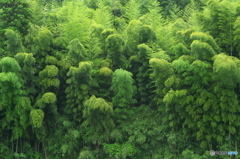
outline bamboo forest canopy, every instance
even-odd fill
[[[83,0],[0,0],[0,147],[0,158],[9,159],[15,158],[38,159],[46,158],[53,159],[150,159],[174,159],[179,158],[188,159],[210,159],[210,150],[221,151],[237,151],[240,140],[239,128],[240,124],[240,59],[240,0]],[[227,156],[214,156],[221,159]]]

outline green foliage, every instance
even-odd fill
[[[128,1],[128,2],[125,7],[125,12],[124,16],[128,21],[129,22],[133,20],[138,20],[138,17],[139,19],[141,15],[139,2],[135,0],[132,0]]]
[[[240,77],[238,73],[237,73],[239,69],[239,59],[225,55],[226,54],[219,54],[213,57],[214,61],[213,68],[215,80],[219,81],[219,84],[227,88],[232,88],[236,87],[236,84],[240,82]]]
[[[153,30],[152,26],[148,25],[143,25],[140,32],[140,42],[142,43],[146,43],[150,41],[154,41],[156,38],[155,32]]]
[[[135,55],[133,54],[137,52],[137,46],[140,42],[138,41],[140,41],[140,37],[139,36],[142,24],[140,21],[136,20],[132,20],[129,24],[127,28],[126,27],[127,33],[128,38],[126,44],[126,48],[129,53],[128,52],[128,56]]]
[[[109,157],[120,158],[126,159],[128,157],[134,156],[137,152],[136,148],[132,145],[130,143],[126,143],[122,145],[120,145],[116,143],[114,144],[104,144],[104,148],[105,150],[109,155]]]
[[[95,158],[92,152],[88,150],[84,150],[80,152],[78,158],[79,159],[95,159]]]
[[[219,47],[212,37],[212,36],[209,35],[204,33],[198,32],[194,32],[190,35],[190,39],[193,40],[199,40],[199,41],[208,43],[213,49],[216,53],[219,53],[220,52],[220,48]]]
[[[148,16],[150,20],[150,24],[147,25],[151,25],[154,29],[158,29],[157,28],[162,26],[163,19],[161,14],[162,12],[162,8],[157,0],[152,0],[152,2],[150,3],[147,2],[148,6],[147,8],[148,12],[146,15]]]
[[[146,25],[141,22],[142,21],[136,20],[132,20],[129,24],[126,29],[127,33],[127,39],[125,47],[126,51],[130,53],[127,53],[127,56],[131,56],[137,53],[137,45],[138,45],[142,43],[147,43],[155,40],[156,38],[155,32],[154,32],[152,27],[150,25]]]
[[[84,47],[80,42],[78,39],[76,39],[72,40],[69,44],[68,49],[69,47],[69,51],[67,57],[69,60],[73,62],[73,65],[77,65],[80,61],[84,61],[84,57],[86,56],[86,51]]]
[[[36,69],[34,67],[36,60],[33,56],[33,54],[31,53],[17,53],[14,57],[18,63],[21,68],[21,75],[23,80],[22,80],[24,88],[25,92],[26,90],[26,95],[30,95],[29,96],[31,99],[31,101],[33,97],[32,96],[36,93],[35,84],[35,79],[34,74],[36,71]]]
[[[55,88],[59,87],[60,82],[58,78],[57,77],[59,71],[57,67],[54,65],[47,65],[44,70],[43,69],[40,73],[39,71],[39,80],[40,80],[39,84],[43,86],[42,89],[43,90],[50,89],[51,87],[55,87]]]
[[[113,35],[109,35],[106,40],[106,47],[110,49],[115,49],[117,51],[122,52],[122,50],[123,40],[121,36],[117,34],[111,34]]]
[[[200,159],[203,158],[198,155],[199,154],[194,154],[194,152],[190,150],[186,150],[182,152],[182,157],[186,159],[193,159],[191,158]]]
[[[203,0],[199,1],[193,0],[160,0],[93,0],[76,1],[40,0],[1,0],[0,5],[0,125],[0,150],[1,158],[102,158],[140,159],[157,158],[191,158],[204,159],[209,158],[209,150],[233,150],[239,141],[238,129],[240,122],[238,116],[240,111],[239,102],[239,84],[240,80],[239,71],[240,65],[238,57],[239,51],[239,2],[235,0]]]
[[[173,58],[177,59],[183,55],[189,55],[190,54],[190,50],[187,50],[189,49],[185,46],[183,45],[185,44],[179,43],[178,45],[171,47],[171,52],[175,57]]]
[[[38,54],[39,53],[44,56],[44,55],[48,55],[46,53],[49,51],[51,51],[51,47],[53,44],[53,36],[51,32],[51,31],[46,28],[42,27],[39,31],[36,37],[33,38],[33,40],[34,44],[35,44],[33,48],[33,52]]]
[[[151,78],[155,80],[154,82],[156,87],[156,95],[154,99],[155,103],[156,101],[157,105],[160,105],[162,103],[162,99],[161,99],[164,95],[164,90],[163,90],[165,86],[164,83],[167,79],[173,75],[173,70],[170,63],[163,59],[161,59],[153,58],[149,60],[150,67],[151,66],[153,69],[153,73],[151,74]]]
[[[106,67],[102,67],[99,72],[100,75],[105,76],[107,77],[112,76],[113,72],[110,68]]]
[[[240,36],[239,38],[240,33],[239,35],[240,31],[240,17],[239,15],[234,24],[234,33],[233,31],[234,37],[234,41],[233,42],[235,47],[236,55],[239,59],[240,56],[240,52],[239,54],[240,47],[239,44]]]
[[[31,121],[33,128],[41,128],[42,126],[42,124],[44,116],[44,112],[40,109],[35,109],[31,111],[30,115]]]
[[[118,69],[114,72],[113,76],[111,89],[114,93],[113,103],[114,107],[124,108],[125,107],[130,107],[130,104],[134,104],[136,102],[133,98],[134,94],[135,94],[136,88],[133,84],[134,80],[132,78],[132,73],[122,69]]]
[[[112,4],[112,11],[114,16],[117,17],[121,17],[123,13],[123,4],[122,6],[121,1],[114,1]]]
[[[136,103],[136,101],[134,98],[134,96],[136,92],[136,88],[133,84],[134,80],[132,78],[132,73],[122,69],[116,69],[113,75],[112,81],[112,85],[110,89],[111,90],[113,91],[114,95],[114,96],[112,99],[113,107],[115,108],[116,116],[121,119],[126,119],[128,114],[129,115],[132,114],[131,107],[132,104]]]
[[[17,103],[18,99],[18,98],[22,93],[21,86],[21,82],[20,84],[19,77],[14,73],[10,72],[4,73],[6,72],[2,72],[1,74],[0,72],[0,77],[1,77],[0,81],[1,85],[0,83],[2,97],[1,98],[2,104],[6,107],[11,106],[7,109],[12,109],[10,108],[14,106],[13,105]]]
[[[42,97],[42,102],[47,104],[54,103],[55,103],[57,99],[55,94],[51,92],[47,92],[49,93],[45,93]]]
[[[39,59],[37,61],[36,59],[37,69],[36,67],[37,71],[38,72],[44,69],[45,65],[45,57],[48,55],[53,55],[53,35],[51,32],[51,31],[44,27],[40,27],[36,25],[31,25],[30,30],[29,28],[29,33],[26,37],[26,44],[27,42],[29,52],[32,52],[35,58]]]
[[[96,98],[95,96],[91,96],[90,99],[89,99],[84,102],[83,117],[86,120],[83,122],[83,126],[89,126],[94,128],[96,133],[108,132],[115,126],[113,120],[112,121],[113,113],[113,109],[111,104],[106,102],[104,99],[100,98]]]
[[[109,144],[108,150],[112,150],[113,155],[114,153],[121,158],[127,152],[125,148],[129,148],[130,152],[135,152],[131,158],[147,158],[157,156],[163,159],[163,151],[161,147],[166,144],[164,141],[166,137],[167,133],[164,128],[164,125],[160,124],[160,120],[159,115],[157,111],[153,110],[149,107],[146,107],[146,104],[136,108],[133,115],[129,116],[128,120],[124,122],[119,125],[119,130],[115,130],[112,134],[112,138],[115,142]],[[104,148],[105,150],[105,143]],[[113,143],[119,143],[118,144]]]
[[[17,61],[22,69],[22,70],[26,70],[24,71],[28,70],[29,72],[29,74],[33,74],[34,69],[26,68],[29,67],[30,67],[34,65],[36,60],[34,59],[36,58],[34,58],[32,53],[19,53],[14,56],[14,57]]]
[[[204,25],[203,31],[209,31],[210,33],[224,52],[231,55],[232,53],[232,44],[233,36],[232,38],[233,30],[233,24],[235,20],[235,15],[234,11],[236,6],[232,5],[229,5],[227,1],[210,0],[207,2],[207,6],[204,11],[200,16],[199,20],[203,22],[203,27]]]
[[[32,24],[41,25],[43,23],[44,13],[46,13],[46,9],[45,11],[44,6],[42,6],[40,1],[28,1],[29,9],[29,10],[31,14],[31,22]],[[31,25],[30,23],[29,25]]]
[[[138,52],[137,59],[135,60],[136,63],[133,61],[131,61],[131,65],[130,66],[132,71],[135,76],[136,73],[136,85],[138,90],[138,94],[136,97],[139,104],[147,104],[151,105],[153,96],[152,92],[151,94],[154,85],[152,84],[148,74],[149,73],[151,72],[148,62],[151,54],[152,54],[153,50],[147,45],[145,44],[142,44],[138,45]],[[133,60],[132,58],[131,60]],[[133,59],[133,56],[132,57]]]
[[[96,61],[94,64],[94,65],[96,68],[96,69],[97,70],[92,70],[92,79],[93,77],[92,86],[92,94],[100,97],[106,99],[104,100],[110,101],[112,96],[110,91],[109,90],[111,84],[113,73],[112,69],[109,68],[110,66],[109,60],[102,60],[100,61]],[[99,69],[97,69],[97,68],[101,68]]]
[[[108,59],[112,60],[113,66],[113,70],[114,70],[121,67],[123,65],[124,61],[124,56],[122,55],[123,51],[123,40],[121,36],[117,34],[112,34],[108,36],[106,40],[107,59]]]
[[[29,23],[31,18],[31,13],[29,9],[29,4],[26,2],[18,0],[4,0],[0,2],[0,9],[2,9],[2,13],[0,15],[0,21],[2,21],[2,28],[4,29],[8,29],[6,28],[12,29],[16,31],[19,31],[21,34],[26,35],[29,27]]]
[[[20,71],[21,69],[21,68],[18,63],[14,58],[9,57],[5,57],[1,59],[0,64],[0,68],[1,72],[6,72],[4,73],[12,72],[16,73]]]
[[[88,47],[88,59],[92,60],[102,55],[103,51],[103,42],[100,40],[102,40],[101,35],[102,31],[103,33],[104,27],[102,25],[98,24],[92,24],[90,28],[90,34],[87,49]]]
[[[151,56],[152,58],[163,59],[167,61],[170,61],[170,56],[164,51],[160,50],[159,52],[152,53]]]
[[[109,29],[112,28],[113,15],[112,15],[110,6],[105,4],[103,0],[99,0],[98,5],[97,3],[97,8],[94,13],[94,18],[95,22],[102,25],[105,29]]]
[[[57,65],[58,61],[54,56],[47,56],[46,59],[45,63],[48,65]]]
[[[7,29],[5,33],[5,35],[7,39],[6,43],[8,52],[9,52],[9,55],[16,55],[14,54],[19,53],[23,51],[24,50],[23,47],[21,38],[17,33],[10,29]]]
[[[60,9],[61,16],[65,17],[64,18],[64,23],[63,23],[61,28],[61,32],[64,38],[66,39],[67,43],[68,43],[74,39],[79,38],[81,43],[85,42],[86,39],[88,39],[89,31],[89,29],[91,25],[91,21],[90,17],[92,17],[94,13],[93,14],[93,10],[88,8],[87,6],[83,4],[85,2],[81,1],[77,2],[73,2],[69,1],[71,2],[66,2],[64,6]]]
[[[186,47],[188,48],[186,49],[189,49],[192,42],[192,39],[190,38],[192,33],[196,32],[196,30],[192,28],[188,29],[182,31],[178,31],[176,35],[179,40],[179,43],[181,43]],[[206,36],[206,34],[201,34],[200,32],[200,37],[201,35]]]
[[[211,36],[203,33],[193,32],[190,37],[193,41],[191,45],[191,50],[194,55],[195,58],[199,60],[208,60],[212,58],[215,54],[219,53],[219,48]]]
[[[1,93],[0,102],[1,107],[0,111],[1,119],[1,123],[2,127],[1,132],[8,132],[12,134],[8,136],[12,141],[16,139],[18,139],[23,136],[27,137],[29,135],[28,134],[26,130],[28,123],[26,114],[21,116],[20,116],[22,113],[31,109],[31,106],[28,105],[28,99],[20,98],[23,94],[21,79],[18,73],[21,69],[17,62],[14,58],[9,57],[5,57],[1,59],[0,64],[0,71],[1,69],[0,78],[0,95]],[[23,101],[26,100],[26,105],[24,105]]]
[[[184,73],[190,66],[190,65],[189,61],[184,61],[186,60],[177,59],[179,60],[175,60],[172,62],[172,66],[176,71],[178,73]]]
[[[29,114],[32,109],[31,102],[29,98],[25,97],[21,97],[18,102],[15,108],[16,115],[15,118],[15,128],[13,130],[13,139],[19,139],[21,137],[29,137],[29,132],[27,130],[28,127],[30,122],[29,121]]]
[[[84,101],[88,100],[90,96],[91,85],[92,77],[91,78],[92,63],[90,62],[80,62],[78,68],[74,67],[70,67],[69,72],[68,70],[67,76],[69,77],[66,82],[67,82],[68,86],[65,91],[67,100],[66,108],[65,110],[67,114],[71,114],[72,117],[73,115],[74,120],[80,122],[82,118],[79,114],[83,109],[83,105]]]

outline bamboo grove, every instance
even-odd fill
[[[236,0],[178,0],[172,1],[160,0],[39,0],[0,0],[0,136],[0,158],[9,159],[16,158],[39,159],[43,158],[57,159],[159,159],[163,158],[170,159],[183,158],[208,159],[210,150],[223,151],[238,151],[239,147],[240,109],[239,105],[240,93],[240,2]],[[215,156],[215,158],[226,158],[226,156]]]

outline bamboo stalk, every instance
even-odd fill
[[[238,151],[237,142],[235,139],[235,151]],[[235,158],[237,159],[238,157],[238,156],[237,154]]]
[[[45,158],[47,159],[47,156],[44,144],[44,140],[42,143],[44,152],[45,154]]]
[[[16,144],[16,148],[15,153],[19,152],[18,151],[18,140],[17,138]]]

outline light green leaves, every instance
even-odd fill
[[[7,72],[5,73],[9,72],[13,72],[16,73],[21,70],[21,69],[18,63],[14,58],[8,57],[3,57],[5,58],[1,59],[0,64],[0,71],[3,72]]]
[[[35,58],[34,58],[32,53],[17,53],[14,57],[22,68],[25,66],[25,67],[29,66],[27,67],[30,67],[35,64],[35,60],[36,62]],[[28,68],[24,68],[26,69]]]
[[[35,109],[31,111],[30,116],[32,124],[33,127],[36,128],[40,128],[42,125],[43,120],[44,116],[44,112],[40,109]]]
[[[24,49],[22,43],[22,41],[20,35],[19,35],[14,31],[10,29],[7,29],[5,33],[5,35],[7,39],[6,44],[7,44],[7,48],[10,53],[10,55],[14,55],[15,54],[23,51]]]
[[[112,28],[112,22],[114,18],[111,12],[111,10],[110,6],[109,6],[103,3],[105,2],[101,0],[102,1],[99,1],[97,6],[99,7],[95,10],[94,15],[94,19],[97,23],[102,25],[104,28],[108,29]]]
[[[234,23],[234,33],[233,31],[234,37],[233,44],[235,45],[237,54],[237,57],[240,57],[240,50],[239,52],[240,48],[240,43],[239,45],[240,41],[240,16],[238,16],[238,17]]]
[[[52,77],[53,77],[57,76],[58,72],[58,68],[56,66],[52,65],[48,66],[46,66],[47,74],[47,76],[51,78]]]
[[[151,55],[153,51],[152,50],[148,45],[144,44],[140,44],[136,47],[139,49],[138,56],[142,63],[144,60],[149,60],[147,58]]]
[[[113,72],[110,68],[106,67],[102,67],[99,72],[100,75],[108,77],[112,76]]]
[[[178,59],[180,60],[175,60],[172,62],[172,66],[176,72],[181,74],[182,73],[186,71],[187,71],[190,66],[190,63],[188,61],[182,60]]]
[[[201,60],[205,60],[209,59],[215,55],[216,54],[210,45],[204,42],[202,42],[198,40],[194,40],[191,45],[191,50],[195,56],[196,59]]]
[[[58,87],[60,83],[59,79],[57,78],[58,72],[58,68],[54,65],[47,65],[44,70],[39,73],[40,80],[40,84],[42,85],[46,88],[53,87],[51,86],[55,87]]]
[[[153,30],[152,26],[148,25],[144,25],[141,21],[137,20],[132,20],[129,24],[126,29],[127,33],[126,49],[129,51],[128,56],[131,56],[137,53],[138,50],[137,49],[138,45],[143,43],[147,43],[155,40],[156,38],[155,32]]]
[[[131,20],[136,20],[141,16],[140,9],[140,5],[138,1],[136,0],[129,0],[125,7],[125,16],[129,23]]]
[[[61,31],[64,37],[68,43],[72,40],[76,38],[82,39],[81,40],[81,42],[85,42],[88,37],[89,31],[89,29],[91,25],[91,20],[89,16],[94,14],[94,11],[83,4],[85,2],[81,1],[77,1],[73,2],[66,2],[64,6],[61,8],[59,12],[64,19],[64,23],[62,24]]]
[[[150,66],[152,66],[154,70],[154,72],[153,73],[156,78],[161,75],[161,77],[168,77],[168,76],[173,74],[173,69],[171,67],[171,63],[170,63],[167,61],[163,59],[152,58],[152,60],[151,58],[149,62]]]
[[[108,115],[113,115],[113,111],[112,106],[103,99],[101,98],[96,98],[95,96],[91,96],[89,100],[87,100],[84,104],[85,111],[84,112],[83,117],[85,117],[85,118],[90,115],[90,114],[89,110],[90,111],[97,110],[100,112],[105,113],[103,114],[108,113]],[[92,115],[97,115],[95,114],[91,114]]]
[[[220,50],[216,43],[211,36],[204,33],[198,32],[193,32],[190,37],[193,41],[191,45],[191,50],[194,55],[195,58],[199,60],[210,60],[211,58],[212,57],[218,53],[219,53]]]
[[[112,90],[114,94],[114,96],[112,99],[113,106],[116,108],[115,111],[117,115],[118,119],[126,119],[128,115],[133,114],[133,111],[131,111],[131,105],[137,102],[134,98],[134,96],[136,92],[136,87],[133,85],[134,81],[132,78],[132,73],[122,69],[118,69],[114,72],[112,80],[112,85],[110,88],[110,90]]]
[[[240,76],[238,72],[239,72],[240,61],[236,58],[228,56],[224,54],[220,54],[213,57],[214,61],[213,67],[214,75],[215,79],[219,81],[222,85],[227,87],[229,88],[233,88],[237,85],[236,84],[240,82]]]
[[[164,84],[165,84],[165,86],[170,88],[171,86],[172,88],[172,84],[173,85],[175,81],[175,77],[173,76],[170,77],[166,80]]]
[[[14,73],[10,72],[4,73],[6,72],[2,72],[1,74],[0,72],[0,85],[2,98],[2,102],[4,106],[9,106],[9,110],[18,100],[18,98],[22,93],[21,86],[22,86],[19,80],[19,76]]]
[[[72,39],[74,40],[70,41],[69,46],[68,45],[69,51],[67,57],[68,59],[74,63],[74,65],[78,64],[81,61],[83,61],[86,55],[86,51],[83,45],[79,40],[80,39]]]
[[[112,34],[108,36],[106,40],[106,47],[109,49],[114,49],[116,51],[120,51],[121,53],[122,49],[123,41],[122,37],[118,34]]]
[[[202,42],[208,43],[213,49],[216,53],[219,53],[220,52],[220,48],[219,47],[215,41],[212,36],[202,32],[194,32],[190,35],[190,39],[194,41],[194,40],[198,40]]]
[[[86,73],[91,71],[92,69],[92,62],[88,61],[84,62],[80,62],[79,65],[79,73]]]
[[[46,64],[51,65],[55,65],[59,62],[58,61],[54,56],[47,56],[45,62]]]
[[[87,126],[88,125],[94,128],[96,132],[109,132],[115,125],[112,119],[113,115],[113,109],[111,104],[106,102],[104,99],[100,98],[96,98],[95,96],[91,96],[88,100],[84,102],[83,118],[87,119],[83,122],[83,126]]]
[[[34,39],[34,41],[37,45],[35,47],[37,50],[42,51],[49,51],[51,50],[51,46],[53,43],[53,36],[51,32],[51,31],[46,28],[42,27],[39,32],[38,34]]]
[[[57,99],[55,94],[51,92],[47,92],[49,93],[45,93],[42,97],[42,102],[47,104],[54,103],[55,103]]]
[[[173,91],[175,90],[171,90],[164,96],[163,101],[164,102],[168,105],[175,102],[175,100],[178,100],[176,99],[181,98],[186,97],[187,93],[187,90],[179,90]]]
[[[114,107],[130,107],[130,104],[132,104],[136,102],[133,98],[134,93],[135,95],[136,88],[133,84],[132,73],[122,69],[118,69],[113,73],[112,85],[110,89],[114,92],[113,103]]]
[[[108,59],[112,60],[113,65],[113,69],[116,69],[121,67],[124,61],[124,56],[122,55],[123,49],[123,39],[121,35],[117,34],[112,34],[108,36],[106,40],[106,44],[107,58]]]
[[[68,85],[68,86],[65,91],[67,95],[66,98],[67,98],[67,102],[66,109],[67,113],[72,114],[75,120],[80,121],[82,117],[80,116],[79,115],[83,109],[83,102],[89,99],[89,95],[91,88],[92,77],[91,74],[92,66],[92,62],[88,61],[83,61],[85,62],[80,62],[78,67],[70,67],[69,72],[68,70],[67,76],[69,77],[66,82]]]
[[[189,55],[190,54],[190,50],[188,50],[186,46],[185,47],[183,43],[180,43],[175,46],[172,46],[171,49],[172,54],[174,54],[176,59],[177,59],[183,55]]]

